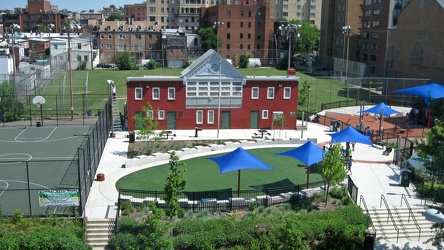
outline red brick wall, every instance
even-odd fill
[[[167,81],[157,82],[153,81],[139,82],[127,82],[127,89],[128,117],[128,131],[135,130],[135,121],[133,118],[137,111],[141,111],[148,101],[156,111],[154,115],[157,119],[157,109],[165,110],[165,120],[159,120],[158,129],[167,129],[167,115],[168,111],[176,111],[176,129],[193,129],[197,126],[206,129],[217,129],[217,116],[218,107],[210,108],[191,108],[187,109],[185,105],[186,88],[181,79],[179,81]],[[259,128],[272,128],[272,111],[283,111],[287,121],[286,129],[295,129],[296,125],[296,116],[290,116],[290,112],[296,112],[297,108],[298,92],[298,83],[296,80],[291,82],[265,81],[257,81],[249,80],[243,87],[243,93],[242,108],[221,108],[221,113],[224,111],[230,111],[230,129],[246,129],[250,128],[250,111],[259,111]],[[135,87],[142,87],[143,93],[143,100],[134,100],[135,92]],[[160,100],[152,100],[152,87],[160,87]],[[168,100],[168,87],[176,87],[176,100]],[[203,110],[203,124],[196,125],[196,110]],[[207,124],[207,110],[214,110],[214,124]],[[275,99],[267,99],[267,87],[275,87]],[[251,95],[252,87],[259,87],[259,99],[251,99]],[[291,87],[291,99],[283,99],[284,87]],[[268,110],[269,114],[268,119],[262,120],[262,110]]]

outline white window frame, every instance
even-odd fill
[[[268,87],[267,90],[267,99],[274,99],[275,97],[275,88],[273,87]]]
[[[149,110],[146,112],[147,118],[151,118],[149,119],[154,120],[154,111],[153,110]]]
[[[259,99],[259,87],[252,87],[251,95],[251,99]],[[257,90],[256,95],[254,94],[256,89],[256,92]]]
[[[158,120],[164,120],[165,118],[165,110],[158,110]]]
[[[160,88],[158,87],[153,87],[152,90],[152,100],[160,100]],[[156,95],[157,93],[157,97]]]
[[[215,114],[214,110],[208,110],[207,115],[207,123],[210,124],[214,124],[214,112]]]
[[[291,99],[291,87],[284,87],[283,95],[283,99]]]
[[[269,119],[269,111],[267,110],[262,110],[262,119]]]
[[[203,124],[203,110],[196,110],[196,124]]]
[[[140,87],[136,87],[135,90],[135,100],[142,100],[143,98],[143,89]]]
[[[176,91],[175,87],[169,87],[168,90],[168,100],[175,100],[175,95]]]

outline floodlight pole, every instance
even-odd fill
[[[342,29],[344,36],[344,45],[345,43],[345,37],[347,37],[347,51],[346,60],[345,77],[345,83],[347,86],[348,80],[348,71],[349,53],[349,42],[350,38],[351,26],[344,26]]]
[[[219,138],[220,123],[221,113],[221,59],[219,62],[219,83],[218,100],[218,109],[217,126],[217,138]]]
[[[71,114],[71,120],[75,119],[74,118],[73,97],[73,93],[72,80],[72,71],[71,54],[71,42],[70,35],[71,29],[68,29],[68,61],[70,80],[70,96]]]

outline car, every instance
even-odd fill
[[[327,71],[328,70],[327,66],[323,65],[320,66],[315,69],[318,71]]]
[[[97,66],[97,68],[114,68],[114,65],[113,64],[103,63],[99,63]]]

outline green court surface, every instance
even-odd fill
[[[31,209],[34,212],[41,213],[41,210],[47,208],[40,208],[38,201],[38,191],[52,189],[78,189],[79,179],[79,175],[77,157],[77,149],[85,138],[91,128],[90,126],[74,126],[52,127],[49,126],[45,127],[26,127],[4,128],[0,129],[0,204],[3,214],[7,215],[17,210],[22,210],[25,214],[29,214]]]

